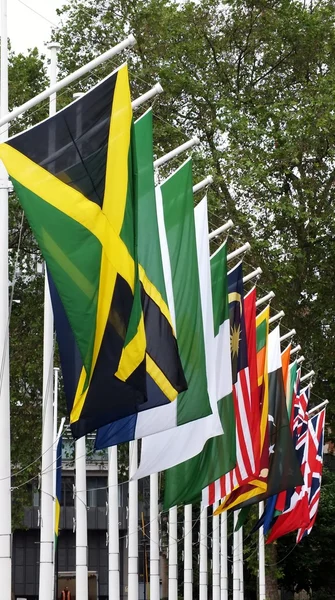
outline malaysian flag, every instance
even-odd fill
[[[255,300],[253,296],[243,298],[242,275],[240,280],[240,288],[233,298],[229,293],[230,321],[230,342],[232,363],[233,389],[236,423],[236,467],[205,488],[202,493],[202,502],[204,506],[208,506],[226,496],[255,474],[255,467],[254,446],[250,426],[253,419],[252,412],[252,400],[250,388],[250,378],[249,367],[250,355],[247,344],[247,330],[250,323],[255,327]],[[255,358],[256,356],[256,344],[255,346]],[[250,318],[250,311],[253,316]],[[242,273],[242,265],[240,267]]]
[[[297,535],[297,544],[305,537],[310,534],[315,522],[320,498],[323,458],[324,433],[325,415],[325,409],[324,409],[309,420],[308,424],[309,444],[308,461],[310,470],[309,479],[309,496],[308,500],[309,518],[309,524],[304,528],[300,528]]]
[[[236,426],[236,439],[237,461],[235,468],[203,490],[202,499],[204,505],[212,504],[221,498],[225,498],[234,490],[243,492],[243,499],[249,498],[252,492],[244,486],[249,480],[254,480],[260,469],[260,421],[261,417],[257,373],[256,319],[256,291],[253,290],[245,296],[243,305],[244,311],[245,337],[240,340],[239,354],[247,358],[240,362],[237,371],[233,391],[235,402]],[[218,514],[227,507],[222,503],[215,514]],[[264,487],[257,492],[262,492]]]

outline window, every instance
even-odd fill
[[[62,489],[61,502],[61,506],[68,507],[74,507],[73,488],[74,479],[71,477],[62,477]]]
[[[34,485],[32,489],[33,503],[33,507],[39,507],[40,505],[40,494],[38,488],[35,486]]]
[[[107,495],[108,491],[107,486],[107,477],[87,477],[87,503],[88,507],[105,507],[107,499]]]

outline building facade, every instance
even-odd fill
[[[108,517],[107,452],[94,452],[91,439],[87,441],[87,513],[88,539],[89,600],[108,600],[108,554],[107,521]],[[32,505],[25,508],[22,529],[15,531],[13,535],[12,565],[13,573],[13,590],[15,600],[38,600],[40,533],[39,529],[40,515],[40,499],[38,490],[32,490]],[[66,439],[63,446],[62,488],[60,526],[56,555],[56,569],[58,573],[58,598],[66,585],[72,593],[72,600],[75,600],[75,550],[76,542],[75,530],[76,526],[75,513],[75,490],[74,449],[72,440]],[[144,599],[146,595],[146,582],[149,544],[146,536],[149,521],[149,480],[140,480],[139,488],[139,596]],[[120,590],[121,600],[128,600],[127,571],[127,525],[128,483],[119,483],[119,529],[120,551]],[[144,521],[146,535],[141,532]]]

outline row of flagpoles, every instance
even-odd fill
[[[0,270],[0,344],[1,352],[0,393],[0,495],[1,499],[0,522],[0,577],[2,585],[2,597],[6,600],[12,600],[12,590],[11,547],[12,543],[11,528],[11,484],[9,360],[8,259],[8,193],[9,185],[7,171],[0,161],[0,247],[1,251]],[[54,437],[53,390],[53,320],[47,276],[45,280],[43,364],[43,413],[41,500],[40,574],[39,581],[39,597],[48,600],[54,597],[54,520],[55,476],[54,448],[56,444]],[[8,114],[8,56],[7,33],[7,0],[1,0],[0,11],[1,41],[0,90],[0,142],[7,141],[9,122],[49,97],[50,106],[49,115],[56,113],[56,93],[120,52],[135,43],[134,37],[130,35],[127,39],[60,81],[56,83],[58,45],[54,43],[50,45],[51,54],[50,87]],[[77,557],[82,575],[87,574],[87,536],[83,532],[83,546],[77,548]],[[145,101],[160,91],[160,85],[146,94]],[[78,501],[78,506],[84,507],[81,517],[86,518],[86,493],[85,505]],[[82,463],[86,488],[86,463],[85,458]],[[87,596],[85,583],[81,583],[84,593],[83,598]],[[84,532],[86,527],[78,529]],[[75,471],[80,473],[80,468]]]
[[[44,600],[52,600],[54,593],[55,553],[55,542],[56,454],[57,440],[61,432],[57,432],[57,383],[53,394],[53,368],[54,326],[47,275],[45,271],[43,378],[43,428],[42,451],[40,563],[39,597]],[[7,297],[8,269],[7,265],[2,264],[0,273],[1,313],[5,317],[0,324],[0,347],[4,348],[1,367],[0,442],[0,495],[1,499],[0,524],[0,574],[3,584],[3,597],[7,600],[11,597],[10,461],[9,418],[8,314]],[[47,97],[50,98],[50,116],[56,113],[56,92],[117,53],[135,42],[131,37],[58,83],[56,82],[57,66],[57,44],[51,44],[51,67],[50,88],[8,115],[8,96],[6,39],[6,1],[1,2],[1,62],[0,121],[2,141],[6,139],[9,121]],[[82,600],[88,599],[86,472],[86,455],[85,436],[76,442],[75,454],[76,542],[76,596]],[[109,598],[120,598],[117,480],[117,459],[116,448],[112,446],[109,450],[108,481],[109,498],[108,517],[109,588]],[[213,533],[212,590],[214,599],[226,600],[228,592],[227,547],[227,514],[213,517]],[[129,482],[128,547],[128,597],[132,600],[138,599],[138,486],[135,480]],[[150,475],[150,584],[151,600],[158,600],[160,592],[159,551],[158,475]],[[170,508],[169,516],[169,600],[177,600],[178,591],[177,560],[177,508]],[[184,599],[192,599],[192,505],[186,505],[184,509]],[[233,533],[233,600],[243,600],[243,528]],[[207,599],[207,509],[201,512],[200,525],[200,576],[199,587],[201,600]],[[8,244],[8,178],[1,164],[1,206],[0,223],[6,230],[0,237],[2,244]],[[259,540],[259,576],[260,600],[265,600],[265,587],[264,538],[260,529]],[[199,140],[193,139],[156,161],[153,166],[159,167],[175,156],[196,144]],[[129,455],[130,473],[138,467],[137,440],[129,443]],[[158,85],[132,104],[135,108],[161,90]],[[246,244],[228,255],[228,259],[235,258],[249,249],[251,245]],[[212,238],[228,229],[233,224],[229,222],[208,236]],[[211,182],[208,178],[193,188],[194,193]],[[244,278],[245,282],[260,274],[260,268]],[[282,311],[268,321],[273,323],[284,315]],[[269,300],[271,293],[256,304]],[[7,257],[7,246],[2,256]],[[292,331],[281,339],[293,335]],[[311,371],[301,381],[311,376]],[[238,514],[234,513],[234,524]]]

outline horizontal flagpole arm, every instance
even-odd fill
[[[297,361],[297,364],[301,364],[305,359],[306,358],[302,355]]]
[[[157,83],[150,89],[132,102],[132,106],[133,110],[135,110],[144,103],[146,102],[157,95],[162,93],[163,89],[160,83]]]
[[[301,350],[301,345],[299,344],[293,348],[290,352],[290,356],[292,356]]]
[[[280,342],[282,342],[286,340],[291,337],[292,337],[296,334],[296,330],[294,328],[287,333],[280,337]],[[290,354],[295,354],[293,353],[297,351],[302,347],[298,346],[297,347],[296,346],[297,350],[295,348],[293,352],[292,349]]]
[[[228,262],[246,252],[249,251],[251,247],[249,242],[246,242],[244,245],[227,255],[227,262]]]
[[[311,409],[307,412],[308,417],[309,416],[313,413],[321,409],[329,404],[329,402],[330,401],[326,400],[324,401],[315,407]]]
[[[244,284],[253,279],[257,277],[258,279],[262,273],[263,272],[261,268],[259,267],[247,275],[243,278],[243,282]]]
[[[48,98],[92,70],[109,59],[123,51],[125,49],[131,47],[137,43],[133,35],[129,35],[127,38],[115,46],[78,69],[42,92],[36,96],[15,109],[0,119],[0,127],[16,118],[27,110],[32,108],[44,100]]]
[[[272,291],[271,290],[268,294],[256,301],[256,307],[258,307],[263,304],[269,301],[275,297],[275,293]]]
[[[300,383],[314,376],[316,371],[312,370],[311,371],[307,373],[307,374],[300,378]]]
[[[269,319],[269,324],[271,324],[277,321],[285,316],[285,312],[282,310],[275,315]]]
[[[56,440],[58,444],[58,442],[62,434],[64,426],[65,421],[65,417],[64,416],[61,420],[60,426],[58,431]]]
[[[194,194],[213,183],[213,176],[211,175],[209,175],[198,183],[193,186],[193,192]]]
[[[234,224],[232,220],[230,218],[228,221],[214,231],[210,232],[209,236],[209,240],[211,240],[220,234],[228,230],[233,227]]]
[[[140,96],[133,101],[132,102],[132,108],[135,109],[139,107],[147,101],[158,94],[162,93],[163,89],[161,85],[158,83],[150,89],[145,93]],[[83,92],[77,92],[73,94],[73,98],[76,99],[80,98],[86,94]]]
[[[199,139],[195,137],[189,140],[183,144],[179,146],[173,150],[154,161],[154,168],[158,168],[164,164],[180,154],[185,151],[200,143]]]

